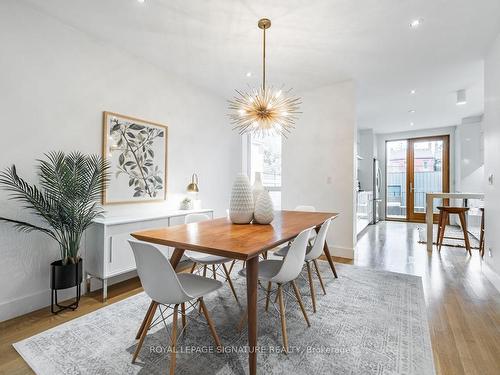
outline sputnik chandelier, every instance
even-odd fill
[[[286,137],[294,127],[295,121],[299,113],[300,98],[287,97],[282,90],[275,90],[271,87],[266,87],[266,31],[271,25],[271,20],[264,18],[258,21],[258,27],[263,30],[263,61],[262,86],[257,89],[253,89],[249,92],[245,92],[236,90],[238,95],[229,101],[229,109],[234,111],[229,115],[233,130],[237,130],[240,134],[245,134],[250,133],[261,137],[268,135],[282,135]],[[290,93],[290,89],[285,93]]]

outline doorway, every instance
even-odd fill
[[[426,193],[433,192],[449,192],[449,135],[386,141],[386,219],[391,220],[412,221],[421,222],[425,221],[425,211]],[[434,212],[436,221],[438,215]],[[438,205],[443,203],[438,201]]]

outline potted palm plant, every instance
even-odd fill
[[[46,160],[38,160],[38,168],[39,186],[27,182],[18,175],[15,165],[0,173],[0,186],[11,193],[10,199],[19,201],[37,217],[40,223],[33,223],[0,216],[0,220],[11,223],[21,232],[39,231],[50,237],[58,244],[61,258],[51,264],[52,313],[54,311],[54,296],[56,305],[61,309],[67,308],[76,309],[79,301],[82,278],[82,260],[79,255],[80,244],[84,232],[91,224],[94,219],[102,215],[103,211],[99,203],[102,190],[109,178],[109,166],[99,155],[86,155],[79,152],[74,152],[67,154],[63,152],[50,152],[45,155]],[[57,303],[57,290],[69,288],[77,286],[77,293],[75,301],[69,305],[63,306]]]

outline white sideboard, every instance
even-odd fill
[[[165,211],[161,213],[107,217],[96,219],[85,235],[85,257],[84,262],[86,286],[86,291],[90,291],[90,278],[96,278],[102,281],[103,302],[107,299],[108,279],[136,270],[135,260],[131,248],[127,241],[132,238],[129,234],[136,231],[183,224],[186,215],[194,213],[206,213],[213,219],[213,209],[201,209],[199,210],[185,210]],[[173,249],[166,247],[161,247],[169,257]]]

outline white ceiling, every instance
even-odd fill
[[[307,89],[353,78],[358,84],[358,124],[360,128],[373,128],[379,133],[458,124],[463,117],[480,114],[483,109],[482,59],[488,46],[500,31],[500,0],[283,0],[279,1],[249,0],[146,0],[142,5],[136,0],[26,0],[28,4],[102,41],[115,45],[164,69],[186,78],[224,97],[231,98],[234,88],[259,85],[261,65],[261,31],[255,26],[260,17],[269,17],[273,23],[268,35],[268,82],[277,86],[293,87],[298,94]],[[455,106],[455,90],[467,88],[468,102],[465,106]],[[419,17],[424,19],[423,25],[417,29],[409,29],[409,21]],[[411,89],[418,91],[415,95],[408,95]],[[254,73],[252,77],[246,78],[247,71]],[[415,109],[417,113],[409,114],[409,109]]]

